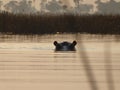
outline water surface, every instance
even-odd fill
[[[0,89],[3,90],[119,90],[120,86],[120,47],[119,49],[120,44],[120,40],[119,36],[110,35],[104,36],[100,35],[76,34],[78,35],[72,34],[56,34],[54,35],[0,35]],[[73,42],[71,41],[76,40],[78,43],[76,47],[77,51],[75,52],[55,52],[53,43],[55,40],[59,42],[64,41],[68,41]]]

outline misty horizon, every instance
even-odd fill
[[[103,2],[103,0],[92,0],[90,4],[90,1],[88,0],[88,2],[84,0],[83,1],[81,0],[70,0],[72,1],[64,0],[66,1],[62,0],[41,0],[41,2],[37,0],[10,0],[6,2],[7,1],[0,0],[0,10],[2,11],[6,11],[14,13],[47,13],[45,12],[50,13],[70,13],[87,14],[92,14],[96,13],[103,14],[120,14],[120,1],[118,0],[111,0],[107,1],[107,0]]]

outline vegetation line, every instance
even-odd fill
[[[33,14],[29,15],[25,14],[13,14],[5,12],[1,12],[0,15],[0,33],[4,33],[19,34],[47,34],[62,33],[66,32],[67,33],[81,33],[98,34],[120,34],[120,15],[87,15],[63,14],[57,15],[47,14],[41,15]]]

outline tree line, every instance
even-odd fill
[[[19,34],[54,34],[58,32],[63,33],[82,33],[99,34],[120,34],[120,15],[87,15],[69,14],[46,14],[42,15],[38,14],[13,14],[6,12],[1,12],[0,15],[0,33],[4,33]]]

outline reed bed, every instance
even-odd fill
[[[10,34],[47,34],[62,33],[81,33],[98,34],[120,34],[120,15],[86,15],[68,14],[55,14],[57,15],[49,14],[29,14],[31,15],[23,14],[14,14],[6,12],[1,12],[0,15],[0,33],[5,33],[5,34],[9,33]]]

